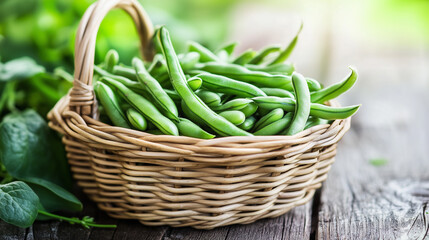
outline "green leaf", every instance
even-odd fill
[[[56,184],[66,189],[71,189],[71,179],[68,165],[65,159],[64,148],[60,140],[53,131],[49,129],[46,122],[33,110],[27,110],[20,113],[13,113],[6,116],[0,126],[0,161],[3,163],[10,175],[18,179],[33,177],[46,180]]]
[[[0,82],[5,82],[13,80],[21,80],[26,79],[35,75],[39,73],[45,72],[45,68],[39,65],[32,59],[28,57],[24,57],[15,59],[3,64],[0,64]]]
[[[37,216],[38,212],[38,208],[37,207],[39,200],[38,196],[36,195],[28,185],[21,181],[17,181],[4,185],[0,185],[0,218],[6,222],[14,225],[19,227],[26,228],[32,225]]]
[[[70,175],[66,161],[63,147],[60,141],[48,127],[46,123],[37,113],[32,110],[28,110],[21,113],[14,113],[6,116],[0,126],[0,160],[3,164],[10,175],[15,178],[26,182],[40,198],[40,202],[47,211],[56,211],[60,210],[71,211],[79,211],[83,208],[79,200],[66,190],[70,188],[71,182]]]
[[[33,189],[33,191],[37,194],[44,209],[50,212],[53,212],[61,210],[66,211],[82,211],[82,203],[72,194],[63,188],[51,182],[42,179],[28,177],[20,179],[24,181]]]

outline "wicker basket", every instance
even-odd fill
[[[85,193],[112,217],[126,219],[135,219],[146,225],[168,225],[177,227],[188,226],[203,229],[209,229],[225,225],[250,223],[262,218],[275,217],[285,213],[294,207],[305,203],[311,199],[315,191],[325,179],[336,154],[336,144],[350,127],[350,119],[336,120],[332,124],[318,125],[293,136],[224,137],[210,140],[205,140],[181,136],[153,135],[143,132],[107,125],[97,120],[97,104],[91,83],[93,71],[96,33],[103,18],[112,8],[121,8],[128,12],[134,21],[140,36],[142,49],[146,49],[153,30],[150,21],[141,6],[134,0],[100,0],[92,5],[83,16],[76,36],[74,85],[68,95],[61,99],[49,114],[50,127],[63,134],[63,141],[74,178]],[[146,58],[150,58],[150,51],[144,51]]]

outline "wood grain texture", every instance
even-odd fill
[[[286,214],[276,218],[263,219],[247,225],[235,225],[217,228],[212,230],[201,230],[189,228],[153,227],[145,226],[137,221],[129,220],[118,220],[109,217],[103,212],[80,191],[76,188],[75,190],[76,194],[82,201],[85,207],[82,213],[76,214],[65,213],[63,215],[81,217],[87,215],[94,216],[96,223],[107,224],[117,224],[117,229],[107,229],[97,228],[87,229],[77,225],[71,225],[65,222],[51,221],[36,222],[33,226],[27,229],[22,229],[10,225],[0,221],[0,240],[24,239],[28,240],[39,239],[51,239],[72,240],[76,239],[83,240],[128,239],[132,240],[136,239],[147,240],[237,240],[241,239],[250,240],[270,239],[274,240],[287,239],[309,239],[311,233],[312,211],[312,201],[302,206],[297,207]]]
[[[428,111],[422,111],[429,99],[424,90],[409,86],[405,88],[399,84],[387,86],[381,98],[379,93],[369,90],[365,97],[362,110],[355,119],[352,129],[343,140],[338,150],[337,159],[341,159],[334,164],[327,181],[322,192],[317,235],[319,239],[428,239],[429,217],[428,207],[429,195],[429,162],[426,158],[429,144],[429,136],[427,127]],[[372,158],[385,158],[388,163],[383,166],[375,166],[370,164]]]

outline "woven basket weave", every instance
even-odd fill
[[[206,229],[233,224],[245,224],[263,218],[280,216],[294,207],[306,203],[325,179],[336,154],[336,144],[350,127],[350,118],[343,120],[336,120],[332,124],[318,125],[293,136],[277,136],[225,137],[208,140],[179,136],[153,135],[143,132],[108,125],[97,120],[97,104],[92,87],[95,41],[98,28],[105,15],[113,8],[121,8],[130,14],[136,25],[141,41],[142,50],[146,59],[150,59],[150,51],[145,51],[148,46],[153,30],[151,23],[141,6],[134,0],[100,0],[92,5],[83,16],[77,32],[75,48],[75,62],[74,85],[68,95],[61,99],[48,115],[50,127],[63,134],[63,142],[66,146],[67,156],[74,178],[86,194],[103,210],[114,218],[135,219],[146,225],[190,226],[195,228]],[[334,101],[330,105],[337,105]]]

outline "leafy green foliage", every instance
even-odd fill
[[[5,117],[3,121],[0,125],[0,137],[2,140],[0,143],[0,159],[5,168],[12,177],[26,182],[36,193],[40,197],[42,205],[46,210],[51,211],[65,210],[66,211],[80,211],[82,207],[80,201],[65,189],[70,189],[71,185],[70,174],[66,163],[64,149],[60,141],[49,128],[46,123],[37,113],[32,110],[28,110],[20,113],[13,113]]]
[[[70,174],[65,159],[64,149],[59,140],[49,128],[44,120],[33,110],[27,110],[21,113],[13,113],[5,117],[3,121],[0,125],[0,137],[2,140],[0,144],[0,159],[10,174],[14,177],[19,179],[26,178],[39,178],[69,189],[71,185]]]
[[[26,79],[35,75],[39,73],[45,72],[45,68],[39,65],[32,59],[28,57],[23,57],[21,58],[12,60],[6,63],[2,64],[0,62],[0,82],[7,82],[13,80],[21,80]]]
[[[37,203],[38,205],[39,199],[37,195],[36,195],[28,185],[20,181],[16,181],[11,183],[0,185],[0,200],[1,204],[0,209],[0,219],[1,219],[8,223],[24,228],[31,226],[38,214]]]
[[[32,108],[42,115],[46,115],[47,113],[60,98],[65,95],[72,85],[73,78],[71,75],[61,68],[55,69],[54,74],[46,73],[44,67],[39,65],[33,60],[27,57],[23,57],[4,63],[0,63],[0,118],[5,109],[12,111],[19,109],[24,109],[28,107]]]

